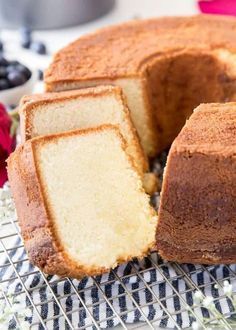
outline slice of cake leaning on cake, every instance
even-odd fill
[[[226,103],[224,104],[203,104],[196,109],[172,145],[169,154],[165,171],[161,196],[157,234],[157,245],[159,252],[163,258],[180,262],[203,263],[217,264],[222,263],[232,263],[236,262],[236,154],[236,103]]]
[[[155,245],[155,236],[157,217],[149,202],[149,198],[142,188],[142,181],[131,158],[126,151],[126,144],[117,127],[110,125],[104,125],[97,128],[73,131],[31,139],[24,144],[18,147],[8,160],[8,173],[26,249],[31,261],[46,273],[79,278],[90,275],[100,274],[114,267],[119,263],[146,255]]]
[[[67,131],[69,130],[89,128],[104,124],[109,124],[118,125],[121,133],[126,140],[128,145],[127,150],[128,154],[133,158],[140,174],[142,174],[148,171],[148,162],[140,143],[131,119],[129,110],[127,106],[120,87],[102,86],[101,87],[89,88],[76,91],[56,93],[48,93],[25,96],[22,100],[19,108],[21,129],[21,138],[23,142],[34,137]]]

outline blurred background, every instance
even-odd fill
[[[6,58],[20,61],[25,64],[33,70],[38,69],[42,71],[47,67],[53,53],[85,33],[91,32],[98,28],[109,25],[132,19],[138,19],[158,16],[179,15],[189,15],[196,14],[202,11],[207,12],[234,14],[236,4],[236,0],[208,0],[204,1],[190,0],[79,0],[39,0],[35,1],[29,0],[0,0],[0,50]],[[39,84],[36,89],[41,90]]]
[[[35,1],[29,0],[0,0],[0,29],[1,27],[0,39],[3,44],[4,52],[5,56],[9,58],[16,58],[33,68],[38,68],[42,70],[47,67],[53,53],[70,42],[82,35],[101,27],[132,19],[137,19],[157,16],[174,15],[192,15],[206,10],[217,12],[216,7],[221,7],[220,11],[230,11],[236,4],[236,0],[214,0],[200,1],[200,6],[198,0],[89,0],[39,0]],[[34,42],[31,46],[23,48],[20,44],[27,42],[21,32],[24,27],[30,28],[32,32],[31,38]],[[39,43],[44,43],[44,47]]]

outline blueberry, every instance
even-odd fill
[[[44,76],[43,70],[39,69],[38,72],[38,79],[42,81]]]
[[[4,48],[3,42],[1,40],[0,42],[0,52],[3,52]]]
[[[6,71],[7,73],[14,72],[18,72],[24,75],[27,81],[31,76],[31,72],[28,68],[21,64],[17,61],[11,61],[9,66],[6,67]]]
[[[20,43],[21,47],[26,48],[24,49],[29,49],[31,45],[31,41],[32,41],[30,36],[24,35],[22,35],[21,38]]]
[[[4,90],[9,88],[10,87],[9,83],[7,79],[0,79],[0,90]]]
[[[20,43],[23,48],[29,49],[30,48],[31,40],[32,42],[31,34],[31,30],[27,27],[23,27],[19,29],[20,33]]]
[[[19,63],[20,65],[19,61],[15,60],[11,60],[13,61],[8,61],[9,65],[14,66],[18,65]]]
[[[23,74],[17,71],[12,71],[8,73],[7,78],[12,88],[13,87],[19,86],[25,83],[27,79],[26,78]]]
[[[37,41],[33,42],[32,42],[30,46],[30,49],[39,54],[44,55],[48,52],[47,51],[45,44],[41,42]]]
[[[27,67],[21,64],[19,64],[15,66],[16,71],[20,72],[20,73],[24,74],[24,75],[28,81],[29,77],[30,78],[32,73],[31,72]]]
[[[0,66],[7,66],[8,65],[8,61],[1,55],[0,56]]]
[[[15,109],[17,105],[13,104],[9,104],[8,106],[8,110],[11,111]]]
[[[6,69],[7,73],[9,73],[13,71],[15,71],[15,65],[11,65],[11,64],[7,66]]]
[[[0,66],[0,78],[6,78],[7,74],[7,70],[6,67],[2,66]]]

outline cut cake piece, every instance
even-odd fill
[[[133,164],[132,160],[125,150],[125,142],[117,127],[110,125],[104,125],[97,128],[78,130],[35,138],[18,147],[8,160],[8,169],[9,179],[27,252],[32,263],[47,273],[78,278],[102,273],[114,267],[119,263],[127,261],[135,257],[141,257],[147,254],[155,245],[155,235],[157,220],[156,213],[149,203],[150,199],[143,189],[141,178]]]
[[[22,99],[19,109],[21,125],[21,137],[23,142],[34,137],[44,135],[62,132],[70,130],[95,127],[99,125],[108,124],[118,125],[121,133],[126,140],[128,145],[127,151],[134,159],[136,165],[140,173],[145,173],[148,169],[148,162],[140,143],[131,119],[129,110],[127,106],[120,87],[102,86],[101,87],[89,88],[81,90],[57,93],[53,93],[39,94],[27,96]]]
[[[236,103],[226,103],[224,104],[201,104],[194,112],[172,145],[170,150],[164,175],[159,214],[157,234],[157,247],[161,256],[165,259],[180,262],[203,263],[215,264],[236,262],[236,138]]]

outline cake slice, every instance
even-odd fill
[[[236,103],[226,103],[224,104],[201,104],[194,112],[172,145],[169,155],[165,171],[162,191],[157,233],[157,248],[164,259],[182,262],[217,264],[222,263],[236,263],[236,257],[236,137]]]
[[[79,278],[84,276],[100,274],[121,263],[136,257],[140,258],[147,254],[155,245],[155,233],[157,221],[157,217],[149,202],[149,197],[144,192],[141,179],[130,157],[127,153],[125,142],[117,127],[110,125],[104,125],[97,128],[78,130],[35,138],[18,147],[8,160],[8,169],[9,179],[26,248],[30,261],[46,273]]]
[[[118,87],[104,86],[102,87],[90,88],[82,90],[68,92],[39,94],[24,97],[21,102],[19,110],[20,114],[21,128],[21,134],[22,142],[37,136],[44,135],[77,129],[96,127],[97,125],[108,124],[118,125],[121,133],[128,143],[127,153],[132,156],[140,173],[145,173],[148,169],[148,164],[147,159],[140,144],[136,131],[132,123],[129,111],[120,88]]]

